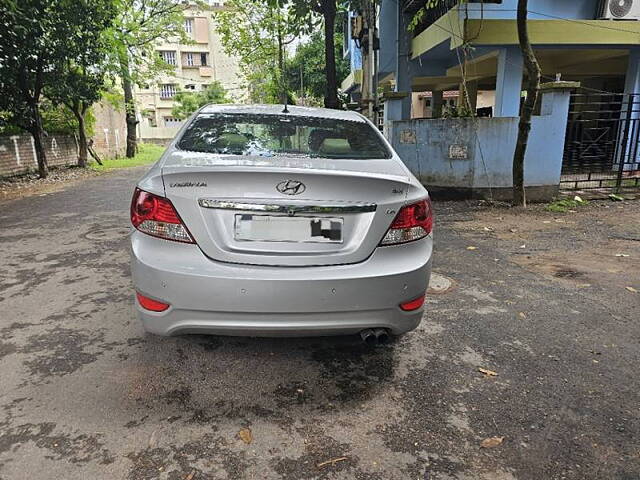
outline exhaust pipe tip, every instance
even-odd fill
[[[377,339],[377,343],[380,345],[386,345],[390,343],[391,341],[391,336],[388,331],[389,330],[384,329],[380,328],[382,329],[377,329],[373,332],[375,333]]]
[[[360,334],[362,341],[367,345],[371,347],[378,345],[378,338],[375,332],[371,329],[368,329],[361,331]]]

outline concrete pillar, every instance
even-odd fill
[[[432,118],[441,118],[443,111],[443,92],[434,90],[432,93]]]
[[[580,83],[576,82],[567,82],[557,81],[559,82],[546,83],[541,85],[540,116],[553,116],[561,122],[566,124],[568,117],[571,91],[580,87]]]
[[[496,102],[494,114],[495,117],[518,117],[520,113],[520,103],[522,87],[523,69],[523,60],[522,55],[518,46],[508,46],[499,50],[498,61],[496,87]]]
[[[387,139],[392,139],[392,122],[402,120],[409,120],[411,117],[411,95],[400,92],[389,92],[384,100],[383,133]]]
[[[569,111],[571,91],[580,87],[580,83],[561,81],[541,84],[540,116],[533,116],[529,145],[533,147],[527,149],[525,160],[525,184],[527,188],[527,195],[536,200],[550,200],[556,194],[560,183],[565,142],[565,134]]]

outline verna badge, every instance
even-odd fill
[[[277,184],[276,188],[280,193],[288,195],[297,195],[301,194],[306,190],[306,186],[302,182],[293,180],[286,180]]]

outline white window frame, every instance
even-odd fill
[[[186,53],[186,66],[192,67],[195,66],[194,58],[194,54],[192,53]]]
[[[192,18],[185,18],[184,23],[184,28],[186,33],[190,35],[194,34],[193,33],[194,27],[194,19]]]
[[[175,66],[177,65],[176,55],[176,51],[168,50],[164,50],[160,52],[160,54],[162,58],[166,63],[170,65]]]
[[[161,84],[160,87],[160,98],[163,99],[170,99],[174,97],[177,92],[177,89],[175,84]]]

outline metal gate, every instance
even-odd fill
[[[577,190],[598,189],[617,192],[629,188],[640,187],[640,94],[628,94],[590,93],[588,94],[572,94],[566,136],[561,179],[561,188]]]

